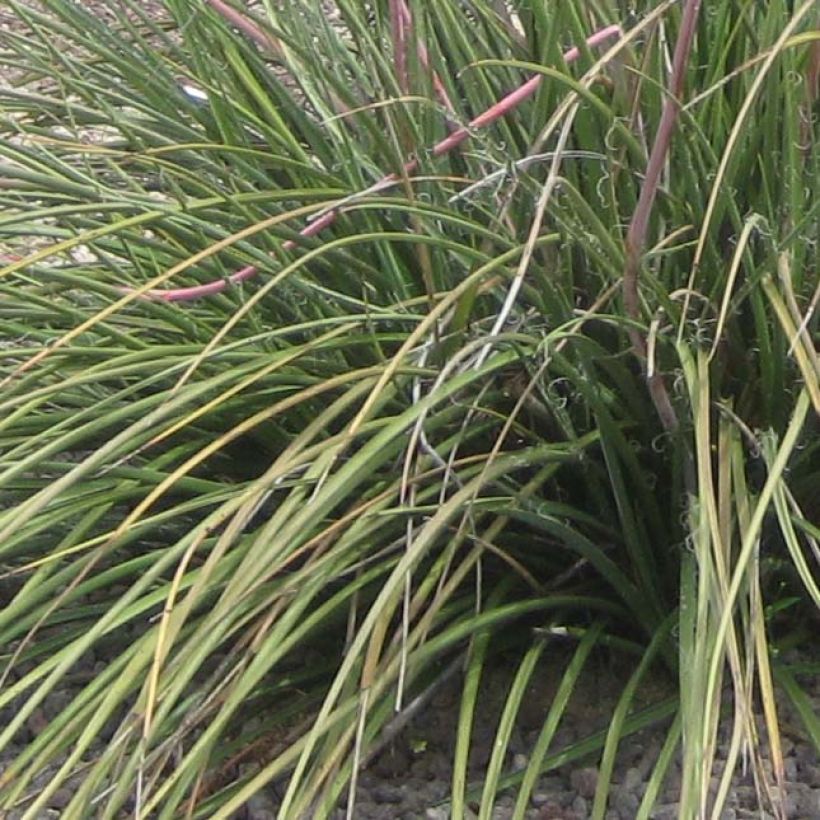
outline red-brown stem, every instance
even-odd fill
[[[542,80],[542,75],[536,75],[471,121],[468,125],[459,128],[434,146],[431,152],[435,158],[449,152],[469,138],[474,130],[488,126],[512,110],[536,91]],[[258,271],[257,266],[246,266],[224,279],[215,280],[205,284],[190,287],[164,290],[156,289],[142,294],[143,298],[172,302],[193,300],[222,292],[231,284],[237,284],[253,277]],[[386,175],[372,188],[382,190],[397,183],[407,175],[414,173],[420,164],[417,157],[404,164],[402,174],[393,173]],[[312,237],[334,222],[340,211],[332,210],[310,223],[299,232],[300,237]],[[620,26],[612,25],[593,33],[586,41],[588,46],[595,46],[615,36],[621,36],[622,32]],[[580,57],[579,49],[575,47],[565,53],[564,60],[569,64]],[[289,250],[297,248],[296,240],[288,240],[283,243],[283,249]]]
[[[638,283],[641,258],[645,244],[647,226],[659,185],[662,171],[668,154],[672,136],[677,123],[686,69],[695,33],[701,0],[688,0],[683,13],[680,30],[676,44],[668,93],[666,97],[657,133],[648,162],[643,185],[626,237],[626,254],[623,281],[623,294],[625,313],[636,325],[640,318]],[[655,369],[648,377],[648,385],[651,397],[661,420],[667,430],[677,429],[678,421],[662,378]],[[629,327],[628,333],[635,355],[642,360],[646,357],[646,342],[640,330],[633,325]]]
[[[281,43],[276,37],[267,33],[253,21],[231,7],[221,0],[205,0],[214,10],[261,47],[269,51],[271,56],[280,63],[284,64],[286,60],[285,52]],[[329,100],[333,110],[339,113],[347,113],[349,109],[338,97],[331,93]]]
[[[440,103],[452,115],[456,111],[438,74],[431,70],[428,51],[422,40],[417,40],[417,53],[420,63],[426,70],[431,71],[431,78],[434,91]],[[412,16],[406,0],[397,0],[397,14],[401,19],[402,31],[412,31]],[[406,71],[406,58],[403,58],[405,73]],[[408,93],[409,89],[402,88],[403,93]]]
[[[221,0],[205,0],[214,10],[247,36],[263,48],[269,49],[276,58],[282,60],[284,56],[281,45],[277,39],[266,33],[257,25]]]
[[[407,29],[411,26],[410,14],[403,0],[390,0],[391,33],[397,81],[400,93],[409,95],[409,83],[407,65]]]
[[[820,92],[820,41],[816,41],[809,46],[809,57],[805,75],[806,99],[803,110],[803,114],[800,132],[800,139],[804,154],[807,162],[813,149],[812,132],[812,113]]]

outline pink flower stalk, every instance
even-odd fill
[[[451,151],[469,138],[474,130],[488,126],[512,110],[536,91],[544,76],[536,75],[473,119],[465,126],[459,128],[435,145],[431,152],[434,157],[439,157]],[[224,278],[201,285],[172,289],[154,289],[142,294],[143,298],[170,302],[190,301],[222,292],[230,285],[243,282],[253,277],[258,271],[257,266],[249,265]],[[333,223],[342,208],[338,205],[307,224],[298,234],[302,237],[312,237]],[[383,190],[397,184],[406,175],[410,175],[418,169],[420,159],[414,158],[405,163],[401,173],[392,173],[385,176],[367,191]],[[623,35],[619,25],[611,25],[596,32],[586,40],[587,46],[594,47],[611,38]],[[573,63],[580,55],[580,51],[576,46],[564,54],[565,63]],[[298,247],[296,240],[286,240],[282,249],[291,250]],[[124,288],[124,292],[132,292],[132,288]]]
[[[214,9],[229,22],[264,49],[270,49],[273,55],[278,59],[284,59],[284,55],[279,41],[265,33],[259,26],[221,0],[206,0]]]
[[[390,8],[391,30],[396,73],[399,89],[404,94],[409,93],[409,85],[407,67],[407,30],[412,24],[411,16],[403,0],[390,0]]]
[[[400,89],[404,93],[408,93],[409,89],[407,80],[406,61],[406,43],[407,31],[412,30],[412,16],[406,0],[391,0],[391,13],[394,36],[394,50]],[[455,109],[438,74],[433,70],[432,75],[433,88],[442,106],[452,114]],[[423,42],[418,40],[416,45],[419,61],[426,70],[430,71],[429,54]]]

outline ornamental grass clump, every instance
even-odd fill
[[[236,4],[174,0],[152,4],[9,0],[0,32],[0,657],[0,811],[34,819],[62,792],[64,817],[229,817],[260,790],[275,786],[280,818],[327,817],[339,806],[356,817],[357,777],[444,681],[459,681],[460,703],[445,810],[453,817],[490,817],[503,790],[523,818],[542,772],[590,754],[600,770],[590,812],[604,817],[619,742],[640,728],[655,727],[666,738],[637,813],[648,818],[675,753],[681,761],[680,817],[719,816],[737,772],[750,765],[762,807],[785,817],[786,784],[778,710],[788,697],[816,746],[820,733],[802,682],[817,616],[820,367],[817,356],[820,21],[814,1],[640,3],[629,18],[620,3],[374,2]],[[555,731],[591,657],[604,655],[632,670],[604,733],[559,747]],[[543,663],[562,664],[560,685],[524,766],[512,766],[509,751],[519,713]],[[501,659],[514,669],[482,777],[470,768],[481,680]],[[668,695],[644,705],[649,678],[668,681]],[[720,729],[730,739],[716,762]]]

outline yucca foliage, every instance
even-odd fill
[[[463,690],[449,811],[464,818],[468,801],[487,818],[501,789],[511,789],[522,818],[572,687],[592,651],[631,657],[635,672],[595,753],[602,773],[592,812],[602,818],[617,743],[628,732],[658,721],[669,737],[640,811],[646,817],[675,750],[683,752],[682,817],[718,813],[742,756],[758,769],[764,747],[782,786],[776,681],[805,715],[807,732],[820,741],[797,674],[777,653],[809,643],[817,605],[820,368],[812,338],[817,329],[820,22],[814,0],[698,3],[540,2],[338,0],[333,14],[316,2],[227,3],[167,0],[162,16],[136,0],[109,3],[105,16],[66,0],[6,1],[0,45],[0,251],[0,565],[2,674],[0,748],[18,753],[0,777],[0,809],[31,819],[70,781],[73,795],[63,817],[228,817],[256,791],[277,781],[283,818],[324,817],[341,805],[354,817],[356,772],[396,726],[408,703],[456,665]],[[466,771],[480,678],[501,653],[520,659],[485,779],[471,783]],[[511,775],[505,755],[518,707],[539,661],[564,659],[573,655],[526,770]],[[99,669],[38,733],[25,735],[42,704],[93,654]],[[681,694],[639,712],[633,699],[646,674],[666,675]],[[717,795],[708,791],[720,721],[732,726],[730,754]],[[542,78],[490,119],[479,117],[534,77]]]

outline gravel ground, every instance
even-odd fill
[[[395,748],[383,754],[363,776],[356,817],[446,820],[447,808],[434,805],[446,796],[449,785],[449,763],[458,711],[458,686],[456,682],[430,705]],[[542,776],[534,792],[528,817],[543,820],[581,820],[589,816],[598,777],[598,756],[562,766]],[[551,753],[608,727],[620,688],[626,681],[626,671],[593,666],[588,676],[580,682],[557,733]],[[625,739],[619,748],[606,820],[633,820],[664,739],[666,726],[637,733]],[[790,728],[798,725],[781,699],[786,735],[787,813],[790,818],[820,818],[820,770],[814,748]],[[557,683],[558,668],[548,669],[547,663],[535,674],[511,748],[510,769],[523,769],[534,746]],[[479,780],[492,751],[497,720],[509,680],[508,674],[498,669],[491,672],[481,702],[481,720],[477,726],[470,756],[471,775]],[[722,818],[766,817],[757,810],[757,799],[752,777],[736,780]],[[677,818],[681,776],[677,761],[670,769],[653,818]],[[499,798],[493,817],[499,820],[512,816],[514,795]],[[669,684],[656,681],[649,686],[654,698],[670,693]],[[428,742],[423,753],[413,753],[412,738],[422,737]],[[820,685],[814,680],[813,703],[820,709]],[[728,737],[724,731],[719,744],[720,754],[728,750]]]
[[[361,820],[446,820],[461,681],[455,674],[431,699],[408,726],[391,741],[360,773],[354,817]],[[591,660],[573,693],[550,749],[550,756],[606,728],[629,671],[601,658]],[[599,774],[599,753],[550,770],[540,777],[525,817],[533,820],[582,820],[589,817]],[[802,733],[800,721],[785,697],[779,699],[786,776],[785,816],[791,820],[820,819],[820,766],[815,749]],[[605,820],[633,820],[665,737],[666,723],[626,737],[619,746]],[[558,647],[535,671],[513,734],[505,771],[521,770],[526,767],[569,654]],[[479,782],[491,756],[497,723],[511,678],[513,664],[497,664],[487,670],[481,689],[468,770],[470,782]],[[17,745],[0,753],[0,771],[23,747],[38,735],[94,675],[99,675],[106,668],[106,656],[117,652],[115,643],[86,656],[35,713],[17,739]],[[735,777],[721,820],[768,819],[775,816],[760,810],[752,774]],[[250,800],[233,820],[274,820],[284,782],[270,785]],[[668,820],[678,817],[681,772],[679,761],[674,762],[667,774],[652,818]],[[654,678],[641,688],[640,709],[673,693],[672,681]],[[56,792],[42,818],[58,818],[72,796],[71,784]],[[498,797],[492,817],[499,820],[512,817],[515,791]],[[801,680],[816,714],[820,711],[820,679]],[[728,720],[718,739],[718,761],[712,781],[715,790],[722,760],[728,748]],[[92,748],[92,757],[101,752],[116,730],[113,720]],[[257,765],[247,761],[236,773],[251,776]],[[41,773],[34,786],[46,784],[58,764],[52,770]],[[0,713],[0,726],[12,716],[12,708]],[[250,717],[243,729],[251,732],[259,720]],[[763,768],[771,775],[771,765],[764,752]],[[6,820],[17,820],[23,812],[11,812]],[[758,718],[758,731],[765,736],[762,718]],[[339,808],[338,820],[346,814]],[[813,659],[794,657],[790,661]]]
[[[354,817],[363,820],[446,820],[456,725],[458,718],[461,681],[457,678],[441,690],[401,735],[360,773]],[[550,748],[550,756],[584,738],[606,729],[629,671],[603,660],[591,663],[576,688]],[[544,773],[534,790],[526,816],[532,820],[584,820],[589,817],[598,780],[599,753]],[[630,735],[619,746],[605,819],[610,820],[633,820],[662,745],[668,723]],[[780,699],[787,787],[786,816],[794,820],[820,819],[820,767],[814,747],[801,735],[799,720],[784,697]],[[537,667],[513,735],[505,772],[526,767],[568,656],[560,651]],[[489,669],[482,685],[469,760],[470,782],[479,782],[489,762],[498,721],[511,678],[510,665]],[[752,774],[736,778],[720,820],[767,819],[775,816],[760,810]],[[678,817],[681,776],[680,761],[671,765],[651,818],[670,820]],[[269,788],[246,805],[246,820],[265,820],[276,816],[277,791]],[[655,678],[643,688],[639,709],[673,694],[672,682]],[[515,790],[497,800],[492,817],[499,820],[512,818]],[[729,725],[720,732],[718,761],[711,784],[717,789],[721,758],[728,751]],[[804,681],[816,712],[820,710],[820,680]],[[764,757],[763,767],[771,774],[771,763]],[[765,734],[762,719],[758,719],[758,732]]]
[[[403,732],[393,739],[360,773],[354,817],[363,820],[445,820],[449,815],[447,805],[461,682],[457,676],[443,686]],[[539,780],[526,817],[542,820],[581,820],[589,816],[599,773],[595,755],[548,771]],[[816,750],[800,731],[801,722],[785,697],[778,702],[782,721],[787,792],[785,799],[786,817],[798,820],[820,819],[820,770]],[[576,690],[550,749],[553,753],[606,727],[627,672],[594,663]],[[607,820],[633,820],[665,735],[664,725],[630,736],[620,745],[606,816]],[[93,676],[101,673],[117,647],[110,645],[85,658],[39,708],[13,746],[0,753],[0,771],[44,728]],[[563,666],[553,659],[537,669],[513,738],[507,770],[523,769],[533,748]],[[482,686],[479,715],[470,752],[470,777],[479,780],[491,755],[496,725],[510,678],[507,669],[490,669]],[[773,816],[760,811],[752,774],[736,778],[721,820]],[[677,818],[681,777],[679,760],[674,762],[667,775],[653,818]],[[279,794],[274,784],[251,799],[236,819],[265,820],[275,817]],[[56,793],[42,818],[58,818],[73,795],[70,785]],[[513,793],[499,799],[493,814],[494,820],[512,817]],[[816,714],[820,712],[820,680],[802,680]],[[674,692],[670,681],[654,681],[650,689],[656,700]],[[81,0],[104,16],[109,13],[113,0]],[[101,751],[114,730],[113,724],[102,734],[94,751]],[[0,9],[0,29],[13,25],[10,13]],[[723,730],[718,751],[725,755],[729,739]],[[12,716],[13,709],[0,712],[0,726]],[[45,771],[36,784],[46,784],[54,772]],[[155,1],[144,3],[159,13],[164,4]],[[7,820],[14,820],[23,813],[11,812]]]

